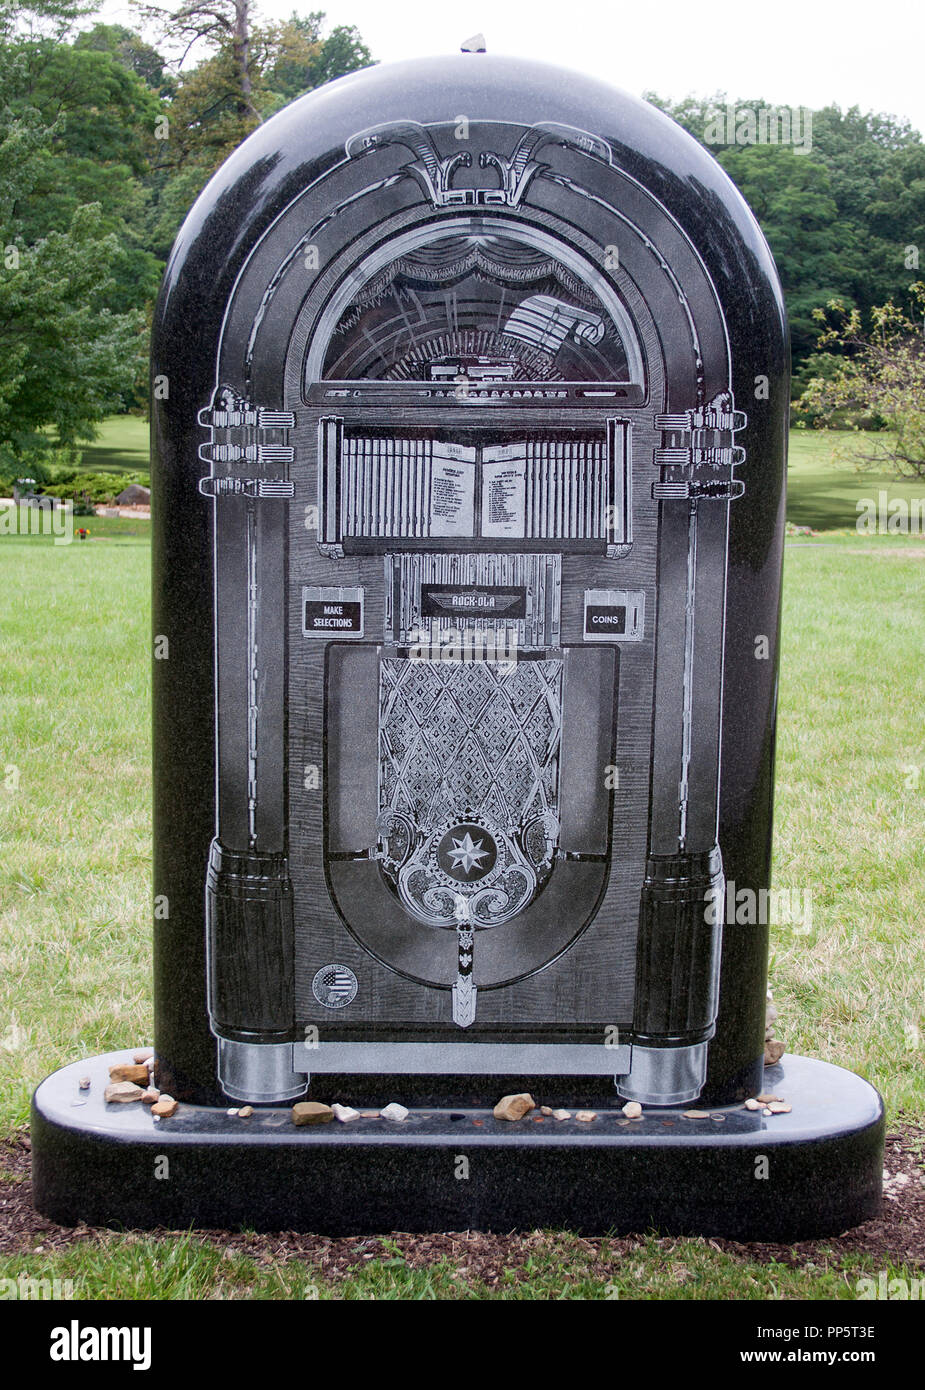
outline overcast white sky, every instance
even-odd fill
[[[670,98],[726,91],[731,98],[760,98],[775,103],[818,107],[832,102],[905,117],[925,132],[925,3],[921,0],[745,0],[650,0],[646,3],[602,3],[598,0],[476,0],[470,5],[420,0],[256,0],[261,13],[278,19],[316,9],[325,11],[329,25],[355,24],[376,58],[383,62],[457,51],[462,41],[479,31],[485,34],[489,51],[554,62],[606,80],[637,95],[648,89]],[[121,0],[108,0],[106,15],[133,23]]]

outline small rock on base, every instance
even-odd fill
[[[332,1109],[335,1118],[342,1123],[348,1123],[359,1118],[359,1112],[352,1107],[334,1103]]]
[[[750,1111],[756,1111],[762,1108],[759,1101],[753,1098],[748,1098],[744,1103],[744,1108]]]
[[[133,1054],[133,1062],[137,1064],[147,1063],[149,1059],[153,1059],[153,1049],[149,1048],[144,1048],[135,1051]]]
[[[167,1118],[173,1115],[176,1111],[178,1107],[178,1103],[176,1099],[166,1094],[162,1094],[159,1099],[152,1107],[151,1114],[161,1118]]]
[[[779,1062],[785,1051],[785,1043],[773,1039],[765,1041],[764,1062],[766,1066],[773,1066]]]
[[[394,1101],[381,1109],[379,1113],[381,1117],[391,1121],[401,1122],[407,1119],[409,1112],[407,1108]]]
[[[81,1077],[78,1084],[80,1090],[89,1090],[91,1086],[91,1077]]]
[[[571,1118],[571,1112],[565,1109],[560,1108],[552,1110],[552,1115],[554,1119],[561,1122]]]
[[[125,1103],[140,1100],[144,1094],[141,1087],[129,1081],[116,1081],[105,1088],[103,1099],[107,1102]]]
[[[590,1123],[598,1118],[596,1112],[583,1110],[576,1112],[575,1118],[577,1122]]]
[[[128,1082],[147,1085],[149,1079],[147,1066],[138,1064],[121,1064],[109,1068],[110,1081],[115,1082]]]
[[[143,1093],[141,1098],[143,1103],[152,1105],[160,1099],[161,1092],[156,1088],[149,1086]]]
[[[238,1118],[249,1118],[254,1114],[253,1107],[249,1105],[246,1105],[238,1109]]]
[[[642,1114],[642,1105],[637,1101],[628,1101],[622,1108],[623,1114],[629,1119],[641,1118]]]
[[[530,1111],[535,1108],[535,1103],[530,1093],[518,1093],[505,1096],[494,1106],[493,1115],[497,1120],[518,1121]]]
[[[297,1126],[301,1126],[328,1123],[334,1118],[334,1113],[331,1107],[319,1102],[298,1102],[292,1108],[291,1115],[293,1123]]]

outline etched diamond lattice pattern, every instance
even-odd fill
[[[519,831],[527,820],[545,811],[558,820],[558,766],[561,725],[562,659],[516,662],[436,662],[383,658],[380,668],[379,753],[379,813],[400,810],[410,816],[419,834],[426,834],[447,818],[447,808],[459,816],[485,814],[509,834]]]

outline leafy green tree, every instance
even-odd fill
[[[784,146],[762,145],[724,149],[720,161],[740,189],[759,221],[777,262],[787,300],[793,356],[800,359],[813,349],[817,335],[813,312],[830,298],[845,291],[845,252],[852,244],[852,227],[839,221],[827,168]]]
[[[14,227],[20,242],[30,244],[54,231],[65,231],[79,207],[95,201],[100,207],[104,230],[115,235],[117,250],[110,280],[112,311],[123,312],[142,307],[155,295],[162,266],[147,247],[145,178],[154,146],[155,125],[162,108],[158,96],[109,48],[89,45],[79,33],[74,40],[35,31],[9,34],[0,51],[4,68],[3,93],[8,121],[32,123],[46,132],[39,158],[33,165],[22,195],[5,204],[5,222]]]
[[[81,201],[81,191],[56,199],[50,181],[53,169],[63,181],[67,172],[60,152],[67,125],[69,93],[61,91],[57,103],[45,100],[49,88],[37,80],[37,61],[55,57],[74,21],[85,13],[79,6],[35,1],[29,11],[0,6],[0,369],[0,470],[33,473],[57,446],[49,430],[54,429],[63,445],[92,437],[95,422],[128,402],[144,358],[143,316],[139,308],[120,309],[116,271],[125,246],[114,228],[118,221],[97,202]]]
[[[176,13],[184,17],[178,29],[170,12],[143,8],[148,17],[159,15],[162,32],[188,40],[187,52],[200,41],[206,53],[193,67],[180,69],[168,110],[169,138],[160,144],[151,181],[154,202],[150,228],[151,246],[164,259],[187,211],[211,175],[258,124],[293,99],[334,78],[368,65],[372,57],[354,27],[340,26],[324,36],[325,14],[317,12],[276,24],[257,24],[252,9],[240,0],[213,0],[200,6],[188,5]]]
[[[901,255],[903,267],[907,270],[918,270],[920,260],[925,260],[925,145],[911,144],[894,155],[879,180],[867,208],[867,214],[872,230]]]
[[[925,150],[920,135],[907,124],[884,115],[830,106],[811,112],[811,141],[801,153],[781,144],[712,144],[709,137],[716,113],[729,107],[759,111],[770,106],[764,99],[730,102],[723,93],[668,102],[649,92],[648,99],[671,116],[710,151],[742,191],[762,226],[778,265],[787,300],[797,387],[804,386],[816,367],[809,362],[816,349],[816,311],[835,298],[861,311],[863,323],[870,325],[874,308],[906,293],[920,253],[925,255]]]
[[[922,215],[916,219],[913,208],[905,205],[901,195],[905,180],[912,182],[925,154],[920,135],[907,124],[879,114],[862,112],[855,106],[844,112],[834,105],[814,112],[811,160],[826,167],[840,234],[838,252],[842,267],[839,293],[860,309],[869,326],[873,309],[891,298],[905,295],[911,278],[907,271],[916,267],[906,265],[906,247],[911,241],[922,247]]]
[[[253,100],[253,82],[251,53],[253,0],[188,0],[172,11],[143,1],[136,6],[140,15],[164,37],[169,37],[183,47],[180,65],[197,45],[204,44],[209,53],[224,52],[227,60],[223,67],[228,79],[222,96],[231,97],[239,119],[259,121],[260,114]]]
[[[176,90],[176,79],[167,66],[166,59],[151,45],[133,31],[121,25],[96,23],[91,30],[79,33],[74,40],[74,47],[78,49],[93,49],[111,53],[127,68],[143,81],[148,88],[160,97],[171,97]]]
[[[872,442],[862,457],[881,468],[886,464],[898,474],[925,479],[925,339],[922,326],[925,315],[925,283],[916,282],[909,288],[910,310],[906,310],[891,301],[872,310],[872,329],[864,331],[860,311],[836,299],[815,314],[820,328],[819,349],[830,355],[824,375],[813,377],[803,394],[800,405],[816,416],[818,423],[859,423],[858,417],[874,416],[888,431],[872,436]]]
[[[56,446],[45,430],[52,428],[64,445],[93,437],[95,423],[124,407],[146,355],[141,312],[114,314],[105,304],[112,282],[112,266],[119,249],[115,235],[105,232],[103,215],[97,204],[77,208],[66,231],[55,231],[19,252],[14,242],[6,246],[0,283],[0,465],[7,473],[12,465],[44,456]]]
[[[265,76],[266,87],[287,103],[327,82],[372,64],[372,55],[354,26],[337,26],[324,38],[325,13],[317,11],[301,17],[295,12],[283,24],[272,26],[265,30],[267,60]]]

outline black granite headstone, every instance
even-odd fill
[[[481,53],[461,56],[370,69],[309,94],[260,127],[223,166],[191,210],[169,261],[154,326],[152,445],[154,551],[156,1081],[182,1103],[172,1118],[100,1101],[107,1059],[96,1060],[90,1098],[73,1097],[73,1067],[46,1081],[35,1097],[37,1204],[60,1220],[259,1223],[329,1230],[536,1223],[793,1236],[840,1228],[873,1214],[879,1200],[883,1109],[872,1087],[840,1070],[794,1057],[764,1078],[767,924],[789,372],[783,296],[769,250],[750,211],[713,157],[657,110],[576,74]],[[375,1109],[397,1099],[410,1116],[295,1128],[287,1107],[302,1098]],[[571,1119],[531,1112],[513,1124],[490,1114],[504,1092],[526,1092]],[[182,1180],[161,1186],[145,1177],[152,1144],[169,1151]],[[743,1108],[771,1083],[790,1111]],[[745,925],[727,910],[745,892],[760,906]],[[454,1182],[452,1156],[463,1152],[479,1177]]]

